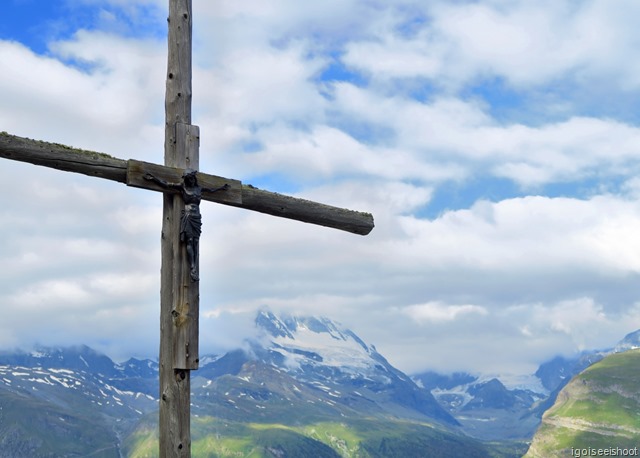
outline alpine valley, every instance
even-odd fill
[[[540,366],[528,385],[515,386],[502,379],[462,373],[452,374],[423,373],[409,376],[394,367],[372,345],[368,345],[353,332],[326,318],[278,316],[266,309],[259,312],[255,320],[259,336],[246,341],[246,347],[220,355],[201,356],[200,369],[192,374],[192,450],[195,457],[235,456],[314,457],[519,457],[525,453],[544,412],[554,404],[558,393],[573,376],[607,354],[638,346],[638,335],[628,335],[617,348],[606,352],[591,352],[574,359],[557,358]],[[41,348],[0,353],[0,457],[157,457],[158,369],[156,361],[131,359],[119,364],[85,346],[69,348]]]

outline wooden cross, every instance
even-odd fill
[[[197,272],[197,245],[199,234],[197,202],[201,199],[365,235],[374,227],[372,214],[348,210],[261,190],[236,180],[200,173],[194,174],[197,184],[182,177],[187,169],[197,170],[199,166],[199,128],[191,124],[192,26],[192,0],[169,0],[168,68],[166,81],[164,166],[132,160],[123,160],[99,153],[0,133],[0,157],[116,181],[144,189],[163,192],[163,219],[161,239],[161,278],[160,409],[160,457],[191,457],[190,418],[190,371],[198,369],[199,283]]]

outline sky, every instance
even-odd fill
[[[266,189],[374,214],[376,228],[365,237],[206,202],[202,203],[200,352],[219,353],[238,346],[254,333],[253,317],[262,306],[279,313],[326,316],[351,329],[401,370],[524,375],[555,355],[571,356],[583,350],[609,347],[640,326],[640,28],[640,3],[635,0],[467,0],[332,0],[300,2],[296,0],[193,0],[194,36],[193,121],[201,130],[200,170],[237,179]],[[117,359],[158,356],[161,196],[112,182],[4,160],[0,163],[0,348],[86,344]],[[163,162],[167,0],[5,0],[0,22],[0,131],[151,162]]]

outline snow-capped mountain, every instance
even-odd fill
[[[481,376],[460,372],[452,374],[441,374],[434,372],[428,372],[412,375],[413,379],[421,386],[430,391],[441,405],[462,425],[464,431],[471,436],[487,440],[524,439],[532,436],[540,422],[542,415],[555,401],[557,394],[572,377],[614,350],[605,351],[586,351],[573,358],[558,356],[541,364],[535,373],[515,380],[511,376],[485,374]],[[620,342],[629,341],[627,337]],[[619,344],[617,348],[624,348]]]
[[[640,330],[637,330],[626,335],[622,340],[618,342],[613,351],[617,353],[633,349],[640,348]]]
[[[504,375],[490,375],[477,376],[462,372],[451,374],[441,374],[429,371],[411,376],[418,384],[431,392],[441,405],[461,423],[465,432],[472,436],[485,439],[499,439],[526,438],[533,434],[544,412],[553,405],[559,392],[573,377],[611,353],[617,353],[640,347],[640,330],[628,334],[611,349],[584,351],[573,357],[557,356],[541,364],[534,374],[516,380]]]
[[[526,439],[530,437],[547,405],[571,377],[607,353],[636,347],[640,341],[640,332],[628,334],[612,351],[587,352],[573,359],[558,357],[545,363],[526,381],[461,373],[446,375],[429,372],[409,377],[391,365],[375,348],[338,323],[321,317],[278,316],[267,310],[261,310],[255,320],[259,336],[247,341],[246,347],[220,355],[201,355],[201,368],[192,374],[192,412],[194,416],[241,424],[257,422],[288,425],[292,427],[335,421],[363,428],[362,419],[396,427],[401,424],[440,425],[427,428],[428,435],[447,434],[459,442],[460,431],[479,439]],[[153,431],[158,404],[158,365],[155,361],[133,359],[117,364],[107,357],[85,346],[69,348],[37,348],[31,351],[0,352],[0,449],[15,456],[67,456],[87,454],[87,450],[112,450],[104,456],[117,456],[128,453],[137,442],[130,439]],[[478,447],[478,442],[464,442],[468,446]],[[74,436],[74,441],[60,440]]]
[[[141,360],[133,358],[120,364],[114,363],[109,357],[94,350],[84,345],[72,347],[62,348],[37,347],[29,352],[22,351],[0,352],[0,367],[19,368],[43,372],[50,371],[60,371],[81,378],[101,381],[121,391],[128,392],[142,393],[157,398],[157,385],[149,381],[158,378],[158,363],[149,359]]]
[[[69,348],[49,348],[41,347],[29,352],[20,351],[0,353],[0,448],[3,456],[86,456],[88,451],[102,450],[105,456],[119,456],[121,437],[147,413],[157,409],[157,364],[151,361],[130,360],[122,365],[115,364],[111,359],[85,346]]]
[[[386,359],[376,351],[375,346],[369,346],[351,331],[326,318],[285,316],[280,318],[268,311],[260,311],[256,319],[256,325],[265,332],[261,340],[252,342],[252,348],[255,353],[273,364],[286,369],[302,380],[307,376],[314,379],[321,378],[331,382],[339,380],[354,383],[357,379],[372,384],[389,385],[395,378],[408,382],[408,377],[390,365]]]
[[[407,418],[419,418],[457,425],[456,420],[443,409],[429,392],[417,386],[408,376],[392,366],[373,346],[368,345],[353,332],[326,318],[285,316],[279,317],[266,309],[257,314],[255,322],[261,333],[259,338],[247,342],[249,350],[231,352],[202,368],[197,375],[207,378],[217,378],[208,388],[224,383],[230,387],[227,395],[231,404],[230,415],[240,410],[240,404],[248,399],[288,403],[293,406],[303,403],[306,407],[304,411],[308,413],[310,404],[322,405],[324,411],[332,410],[338,416],[359,415],[388,415]]]
[[[538,391],[546,391],[542,387],[538,390],[514,387],[508,388],[500,379],[493,376],[476,376],[462,372],[445,375],[430,371],[421,374],[417,374],[412,377],[418,384],[431,392],[444,409],[456,418],[466,433],[472,436],[488,440],[523,439],[531,436],[539,423],[539,419],[530,415],[531,407],[537,402],[545,398],[548,393],[542,394]]]

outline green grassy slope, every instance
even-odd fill
[[[571,456],[571,449],[600,449],[621,448],[632,448],[640,446],[640,349],[611,355],[591,366],[574,378],[560,393],[554,406],[545,413],[541,425],[535,435],[526,457],[542,457]]]
[[[512,457],[521,456],[524,450],[517,446],[509,447],[487,444],[428,424],[378,419],[342,419],[338,421],[323,421],[301,426],[287,426],[280,424],[234,422],[210,417],[198,417],[192,419],[192,456],[207,457],[330,457],[392,458],[397,457]],[[125,455],[135,458],[158,456],[157,447],[157,431],[153,414],[124,442]]]
[[[41,457],[88,456],[103,458],[119,457],[117,445],[118,440],[112,428],[108,427],[103,417],[99,414],[92,414],[86,408],[81,409],[76,406],[63,402],[56,404],[42,400],[30,394],[0,389],[0,456],[37,458]]]

